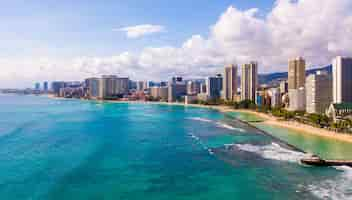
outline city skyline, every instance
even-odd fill
[[[51,80],[79,80],[90,76],[106,74],[119,74],[135,80],[161,80],[165,77],[191,75],[197,78],[203,78],[222,71],[223,66],[231,63],[240,65],[256,59],[261,67],[259,73],[286,71],[287,59],[303,55],[307,61],[307,69],[311,66],[324,66],[330,63],[331,59],[338,55],[347,56],[352,54],[352,40],[347,36],[352,31],[349,25],[351,16],[352,2],[347,0],[316,2],[318,0],[304,1],[291,1],[247,2],[234,0],[217,2],[204,5],[197,1],[193,3],[179,2],[172,8],[184,15],[180,18],[173,13],[164,15],[170,8],[161,1],[155,2],[155,7],[150,14],[141,14],[137,16],[127,11],[146,8],[151,9],[151,5],[143,1],[139,2],[119,3],[107,2],[110,7],[94,2],[86,5],[79,1],[72,4],[64,1],[60,4],[52,2],[41,4],[35,1],[29,1],[27,9],[16,7],[20,2],[6,3],[4,7],[15,8],[2,14],[6,24],[13,23],[2,35],[4,42],[0,57],[1,74],[0,79],[1,88],[11,87],[23,88],[32,86],[33,82]],[[30,25],[38,29],[43,37],[33,33],[21,34]],[[80,19],[72,9],[76,9],[83,15]],[[195,5],[199,6],[199,11],[187,9]],[[122,13],[112,12],[123,8],[129,8]],[[102,18],[106,19],[106,23],[101,24]],[[326,31],[326,23],[331,25]],[[82,25],[76,25],[81,19]],[[53,28],[53,24],[57,24],[57,29]],[[99,39],[91,40],[95,35]],[[114,20],[120,17],[124,20]]]

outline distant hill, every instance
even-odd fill
[[[259,84],[276,84],[280,82],[282,80],[287,79],[288,76],[288,72],[280,72],[276,73],[264,74],[259,74]],[[328,66],[317,68],[310,69],[306,71],[306,75],[314,74],[315,73],[320,70],[326,71],[330,74],[332,74],[332,65],[328,65]]]

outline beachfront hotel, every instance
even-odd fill
[[[352,58],[350,57],[343,57],[339,56],[332,60],[333,68],[333,102],[336,103],[352,103]]]
[[[305,60],[301,57],[297,57],[297,58],[289,60],[288,67],[288,87],[289,105],[288,110],[293,111],[304,111],[306,108],[306,96],[305,89],[306,73],[305,68],[306,70],[306,66]]]
[[[302,57],[298,57],[298,58],[290,60],[289,59],[288,74],[288,89],[298,89],[305,86],[306,75],[305,74],[306,65],[305,61]]]
[[[100,82],[99,78],[89,78],[85,80],[85,84],[87,88],[86,94],[88,98],[97,99],[99,98],[99,96]]]
[[[201,92],[201,83],[199,81],[191,80],[187,82],[187,95],[196,95]]]
[[[256,95],[256,91],[258,84],[258,63],[256,62],[251,62],[248,64],[243,64],[242,67],[241,86],[241,100],[248,100],[255,101]]]
[[[317,71],[316,74],[312,74],[307,77],[306,80],[306,111],[309,113],[316,113],[323,114],[329,106],[332,101],[332,79],[330,75],[326,72],[324,71]]]
[[[224,100],[230,101],[234,101],[236,97],[237,93],[237,71],[238,67],[237,66],[232,64],[233,65],[226,66],[224,70],[223,85],[223,96]]]
[[[206,90],[207,98],[212,99],[217,99],[221,97],[221,93],[223,86],[223,79],[221,75],[219,74],[217,75],[212,77],[208,77],[206,81]]]
[[[129,87],[129,79],[127,78],[121,78],[114,75],[103,75],[101,79],[100,78],[99,91],[99,97],[100,99],[104,99],[114,97],[119,95],[123,95],[128,93]]]
[[[160,100],[165,101],[169,100],[168,99],[168,87],[160,86],[152,86],[154,87],[150,87],[150,96],[152,96],[154,98],[160,98]]]
[[[170,81],[168,85],[168,102],[173,102],[177,101],[183,96],[187,95],[187,85],[183,79],[182,77],[173,77]]]

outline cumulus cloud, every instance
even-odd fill
[[[125,27],[116,30],[125,32],[127,37],[130,38],[139,38],[144,36],[153,34],[163,32],[165,31],[165,27],[160,25],[145,24],[141,25]]]
[[[255,8],[240,10],[232,5],[222,14],[214,25],[210,26],[210,35],[205,38],[200,35],[193,35],[178,47],[164,47],[146,48],[137,55],[133,56],[134,63],[124,68],[133,68],[136,74],[144,70],[143,77],[161,79],[177,74],[182,75],[199,77],[221,72],[224,64],[235,63],[241,64],[253,60],[259,61],[261,72],[286,71],[288,59],[300,56],[305,57],[308,64],[316,66],[329,64],[333,57],[339,55],[352,55],[352,11],[352,0],[299,0],[295,1],[289,0],[277,0],[271,11],[263,17],[258,14],[259,10]],[[121,64],[115,64],[123,70]]]
[[[254,60],[259,61],[259,72],[287,71],[287,62],[291,57],[303,56],[307,61],[308,65],[324,65],[329,64],[332,58],[337,55],[352,56],[352,0],[277,0],[271,11],[263,16],[257,8],[245,10],[239,10],[235,6],[231,6],[220,15],[216,23],[210,26],[210,34],[206,37],[199,35],[193,35],[179,46],[150,47],[142,49],[139,53],[133,54],[126,52],[112,57],[78,58],[73,61],[75,68],[82,76],[86,74],[94,75],[107,73],[127,75],[134,79],[150,79],[155,80],[166,79],[174,75],[183,75],[187,77],[202,77],[222,72],[222,68],[225,64],[234,63],[240,64]],[[131,38],[135,38],[149,33],[162,31],[164,27],[141,26],[123,28]]]

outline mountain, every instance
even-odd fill
[[[259,74],[259,84],[277,84],[282,80],[283,80],[287,79],[288,75],[288,72],[280,72],[276,73],[264,74]],[[310,69],[306,71],[306,75],[309,76],[307,75],[313,74],[320,70],[321,71],[326,71],[330,74],[332,74],[332,65],[328,65],[328,66],[317,68]]]

